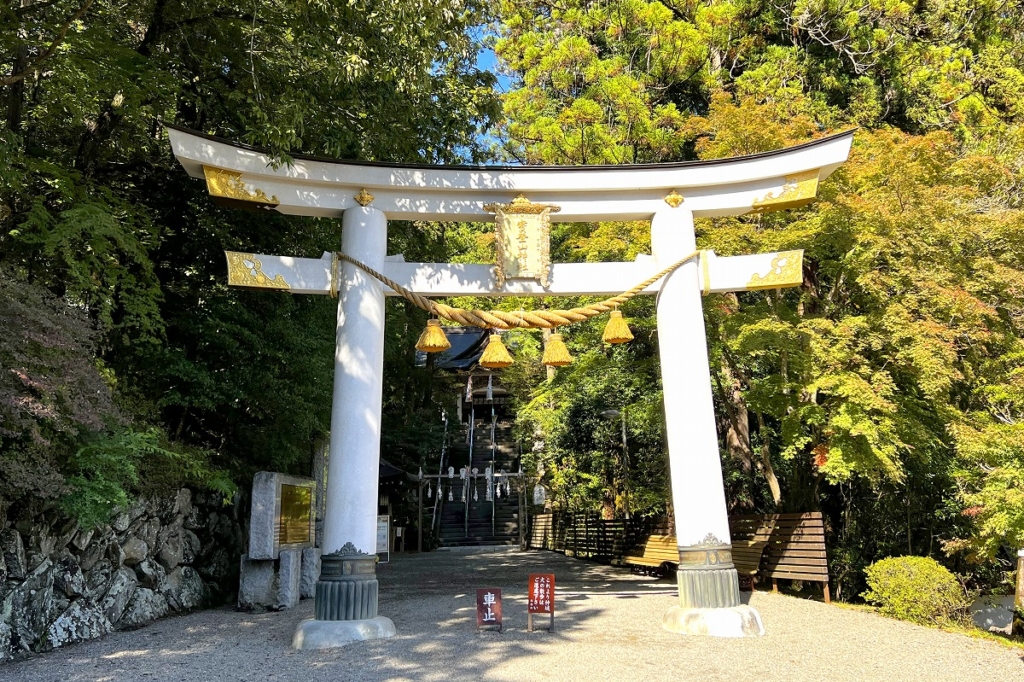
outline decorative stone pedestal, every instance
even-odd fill
[[[742,604],[734,607],[706,609],[677,606],[668,610],[663,618],[662,627],[667,631],[688,635],[699,635],[729,638],[764,636],[765,630],[759,614],[754,608]]]
[[[665,630],[681,634],[733,638],[765,635],[765,630],[759,614],[754,608],[740,602],[738,575],[731,558],[731,546],[710,535],[699,545],[680,548],[680,561],[677,575],[680,605],[670,608],[663,618],[662,626]]]
[[[315,605],[315,618],[302,621],[297,628],[292,645],[296,649],[314,649],[338,647],[357,641],[392,637],[397,633],[392,620],[377,615],[378,601],[378,582],[375,575],[376,555],[359,552],[351,543],[347,543],[338,553],[322,556],[320,579],[316,584]]]

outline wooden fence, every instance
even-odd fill
[[[642,546],[651,534],[670,534],[668,519],[664,517],[655,518],[606,520],[595,514],[575,513],[545,513],[534,516],[526,540],[527,548],[554,550],[574,557],[608,563],[618,563],[627,555],[642,553]],[[826,603],[830,599],[828,570],[823,519],[820,511],[800,514],[784,514],[730,517],[730,525],[734,539],[745,539],[769,518],[773,523],[773,528],[760,561],[759,577],[773,578],[773,586],[778,578],[823,582]]]
[[[526,544],[529,549],[544,549],[561,552],[569,556],[605,562],[616,562],[640,547],[651,533],[667,533],[668,518],[618,519],[608,520],[591,513],[543,513],[533,517]]]

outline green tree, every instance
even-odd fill
[[[84,356],[94,352],[121,416],[145,434],[151,425],[163,429],[167,452],[211,452],[241,478],[260,468],[305,472],[314,447],[329,427],[335,301],[231,291],[226,285],[223,249],[315,256],[339,244],[338,222],[221,209],[174,161],[162,124],[172,123],[266,147],[284,164],[297,152],[361,159],[433,162],[477,161],[484,154],[476,139],[499,113],[492,75],[475,68],[479,42],[473,29],[489,19],[487,3],[417,0],[232,2],[227,0],[149,0],[135,4],[112,0],[25,2],[0,9],[0,261],[5,285],[41,287],[83,316],[93,335]],[[399,421],[431,401],[422,395],[416,408],[404,401],[405,375],[417,374],[412,386],[426,386],[422,371],[404,367],[405,355],[389,354],[388,417]],[[72,459],[94,436],[84,431],[51,456],[57,482],[83,468]],[[395,227],[393,249],[426,252],[443,247],[419,230]],[[398,333],[388,347],[410,347],[419,329],[411,322],[392,326]],[[95,423],[99,435],[117,439],[119,432]],[[389,303],[389,317],[407,314]]]
[[[951,554],[950,563],[994,557],[1000,545],[1022,543],[1020,416],[1021,163],[1022,8],[988,1],[953,4],[811,2],[585,2],[503,2],[496,49],[516,87],[504,98],[504,151],[525,163],[623,163],[735,156],[774,149],[859,124],[852,160],[824,183],[814,204],[800,211],[698,221],[698,245],[725,254],[805,248],[804,287],[704,299],[729,502],[740,508],[823,511],[829,516],[831,557],[842,595],[862,591],[862,567],[889,553]],[[581,420],[580,401],[609,391],[580,364],[541,388],[520,392],[529,420],[555,435],[552,456],[572,470],[591,471],[600,457],[591,444],[599,424]],[[603,243],[642,244],[633,225],[575,226],[577,253],[602,258]],[[567,472],[552,478],[564,498],[597,506],[593,485]],[[653,370],[633,400],[656,405],[659,387]],[[582,329],[578,354],[588,362],[597,339]],[[657,348],[653,339],[629,360],[642,368]],[[653,328],[649,309],[632,310],[637,328]],[[590,435],[563,439],[581,429]]]

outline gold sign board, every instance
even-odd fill
[[[495,231],[497,288],[502,289],[508,279],[535,279],[544,287],[549,286],[551,273],[550,248],[550,213],[560,210],[557,206],[533,203],[521,195],[508,204],[487,204],[484,209],[495,212]]]
[[[312,542],[311,523],[313,499],[312,488],[308,486],[301,486],[282,484],[280,488],[280,511],[277,526],[277,532],[278,546],[307,543]]]

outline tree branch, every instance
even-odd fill
[[[50,47],[33,60],[22,71],[0,78],[0,86],[9,86],[19,82],[37,71],[41,64],[52,56],[63,42],[72,25],[82,17],[95,0],[86,0],[81,7],[60,29],[56,37],[51,44]]]

